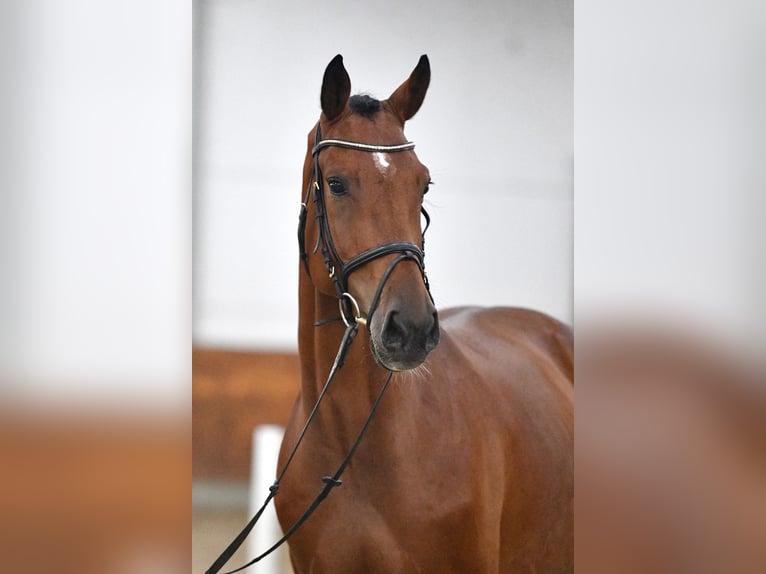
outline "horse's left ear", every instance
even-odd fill
[[[325,71],[321,91],[321,106],[324,114],[328,121],[332,122],[342,113],[345,108],[350,95],[351,85],[349,76],[343,64],[343,58],[339,53],[331,61],[328,65]]]
[[[403,123],[414,116],[422,104],[430,82],[430,65],[427,55],[422,55],[417,65],[408,79],[395,90],[389,98],[388,101],[394,110],[401,118]]]

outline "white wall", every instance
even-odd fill
[[[295,236],[306,135],[319,115],[319,92],[324,68],[335,53],[343,53],[354,92],[363,91],[384,99],[407,77],[422,53],[430,55],[433,81],[422,109],[405,129],[436,183],[426,201],[434,222],[427,238],[429,275],[438,306],[465,304],[530,306],[572,321],[573,56],[572,3],[567,1],[477,2],[396,0],[371,7],[341,0],[315,4],[300,2],[260,3],[237,0],[209,0],[196,6],[195,100],[194,343],[240,347],[294,348],[296,343],[298,254]]]
[[[577,74],[576,283],[578,318],[589,314],[654,316],[665,321],[691,322],[704,334],[719,331],[748,344],[766,342],[766,310],[763,293],[766,286],[764,164],[766,79],[762,57],[766,4],[741,0],[725,4],[685,1],[618,4],[600,0],[577,5]]]
[[[0,67],[3,86],[0,101],[0,154],[9,165],[0,165],[0,337],[0,390],[19,400],[39,400],[51,404],[115,402],[122,410],[130,403],[160,403],[188,408],[189,350],[190,206],[191,16],[189,4],[179,0],[161,2],[76,0],[67,3],[33,0],[0,8],[0,44],[6,46]]]

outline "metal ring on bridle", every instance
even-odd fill
[[[344,310],[344,299],[348,299],[352,306],[352,309],[355,314],[352,321],[361,325],[366,325],[367,321],[364,317],[362,317],[358,303],[350,293],[344,292],[339,299],[339,308],[341,317],[344,323],[348,327],[353,322],[348,319]]]

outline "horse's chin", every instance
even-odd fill
[[[424,349],[418,352],[402,353],[390,353],[377,341],[375,336],[372,334],[370,338],[372,355],[378,365],[385,369],[397,372],[413,370],[423,364],[430,351]]]

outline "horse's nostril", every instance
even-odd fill
[[[385,346],[391,350],[397,350],[402,348],[405,344],[407,340],[407,328],[401,321],[400,314],[396,311],[390,311],[386,317],[382,334],[382,340]]]
[[[435,310],[432,316],[432,323],[428,333],[427,342],[427,348],[429,352],[436,347],[439,341],[440,334],[438,314]]]
[[[429,352],[438,344],[440,334],[438,316],[436,312],[426,316],[421,323],[415,323],[405,315],[393,310],[387,314],[381,333],[381,342],[389,351],[402,352],[409,352],[419,350]]]

